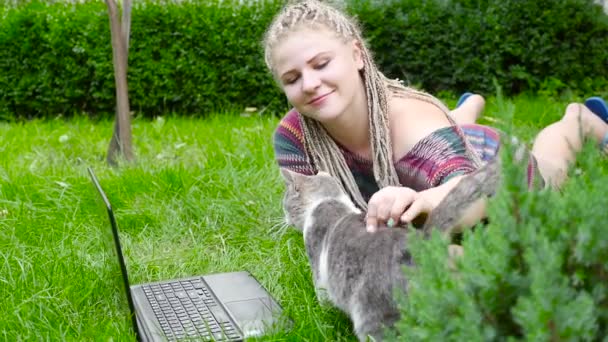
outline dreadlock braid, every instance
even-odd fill
[[[264,37],[265,61],[269,69],[274,73],[272,58],[273,48],[279,44],[286,35],[303,27],[320,26],[331,30],[344,41],[357,40],[361,45],[362,57],[364,66],[361,72],[366,93],[369,118],[370,138],[374,177],[379,187],[400,186],[392,156],[393,152],[389,131],[388,106],[389,95],[420,100],[433,104],[445,113],[451,124],[455,125],[453,119],[448,115],[449,111],[442,102],[431,95],[405,86],[399,81],[386,78],[374,63],[371,53],[364,41],[358,24],[354,18],[347,17],[339,8],[317,0],[301,0],[299,1],[290,1],[273,20]],[[319,122],[304,115],[300,115],[307,156],[316,168],[329,173],[340,181],[344,189],[359,208],[366,210],[367,206],[343,155],[335,142]],[[473,153],[471,153],[476,164],[481,165],[481,160]],[[459,129],[459,134],[464,135]],[[471,151],[470,146],[466,149]]]

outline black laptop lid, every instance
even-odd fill
[[[112,207],[92,168],[88,167],[87,169],[92,182],[96,189],[101,203],[102,203],[105,211],[109,220],[109,224],[106,224],[107,230],[103,232],[103,237],[107,236],[109,241],[103,241],[109,246],[111,259],[116,260],[120,270],[120,275],[123,281],[123,286],[121,287],[127,300],[132,323],[138,341],[141,340],[134,308],[133,299],[130,290],[130,285],[127,270],[122,251],[118,229]],[[102,216],[106,216],[105,212]]]

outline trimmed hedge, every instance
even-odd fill
[[[248,106],[267,107],[286,107],[286,102],[267,71],[263,61],[260,40],[269,21],[280,5],[271,1],[255,6],[237,6],[238,0],[207,0],[201,3],[181,2],[135,1],[132,13],[128,76],[130,107],[141,115],[152,117],[170,112],[193,115],[204,115],[208,112]],[[33,1],[12,9],[7,9],[0,27],[0,51],[0,115],[30,118],[40,116],[71,115],[80,113],[103,114],[114,112],[115,94],[109,22],[105,3],[97,1],[80,4],[52,3]]]
[[[237,6],[225,0],[221,6],[207,0],[202,4],[185,2],[178,6],[148,3],[145,7],[133,12],[133,24],[132,47],[129,64],[129,82],[134,85],[131,95],[134,107],[158,115],[168,111],[187,113],[205,114],[211,110],[219,110],[236,107],[254,106],[260,108],[285,106],[285,101],[267,70],[262,57],[261,40],[266,27],[279,6],[270,3],[257,6]],[[154,103],[157,107],[149,108],[149,103]]]
[[[388,0],[383,3],[364,0],[355,0],[350,11],[359,16],[371,46],[375,49],[377,61],[389,76],[402,78],[432,91],[447,90],[461,92],[468,90],[494,93],[493,77],[497,79],[506,94],[511,95],[530,90],[535,91],[549,87],[563,89],[567,87],[586,93],[608,92],[608,18],[593,0],[432,0]]]
[[[485,93],[494,92],[493,79],[510,95],[525,91],[549,90],[555,93],[569,88],[577,92],[604,94],[608,92],[608,18],[592,0],[389,0],[385,2],[350,0],[349,10],[359,17],[380,66],[390,77],[399,77],[433,92],[446,90],[456,92],[470,90]],[[151,117],[171,112],[188,115],[204,115],[209,112],[254,106],[269,112],[286,110],[287,103],[267,71],[263,61],[260,41],[268,24],[281,5],[281,0],[240,1],[236,0],[174,1],[147,0],[134,2],[132,17],[128,76],[131,108],[140,115]],[[74,4],[33,0],[20,2],[17,7],[1,6],[0,40],[0,117],[32,118],[85,113],[103,116],[114,111],[114,86],[109,24],[106,6],[101,0]]]

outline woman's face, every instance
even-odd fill
[[[335,36],[334,32],[324,29],[313,30],[304,28],[293,32],[286,36],[275,48],[272,55],[274,66],[275,77],[292,105],[301,113],[322,122],[327,122],[340,116],[344,113],[352,109],[356,97],[364,95],[363,82],[358,72],[364,67],[361,55],[361,49],[356,41],[345,42]]]

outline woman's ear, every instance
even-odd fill
[[[361,41],[355,38],[352,42],[353,52],[353,56],[356,66],[358,70],[362,70],[364,68],[363,55],[363,45]]]

